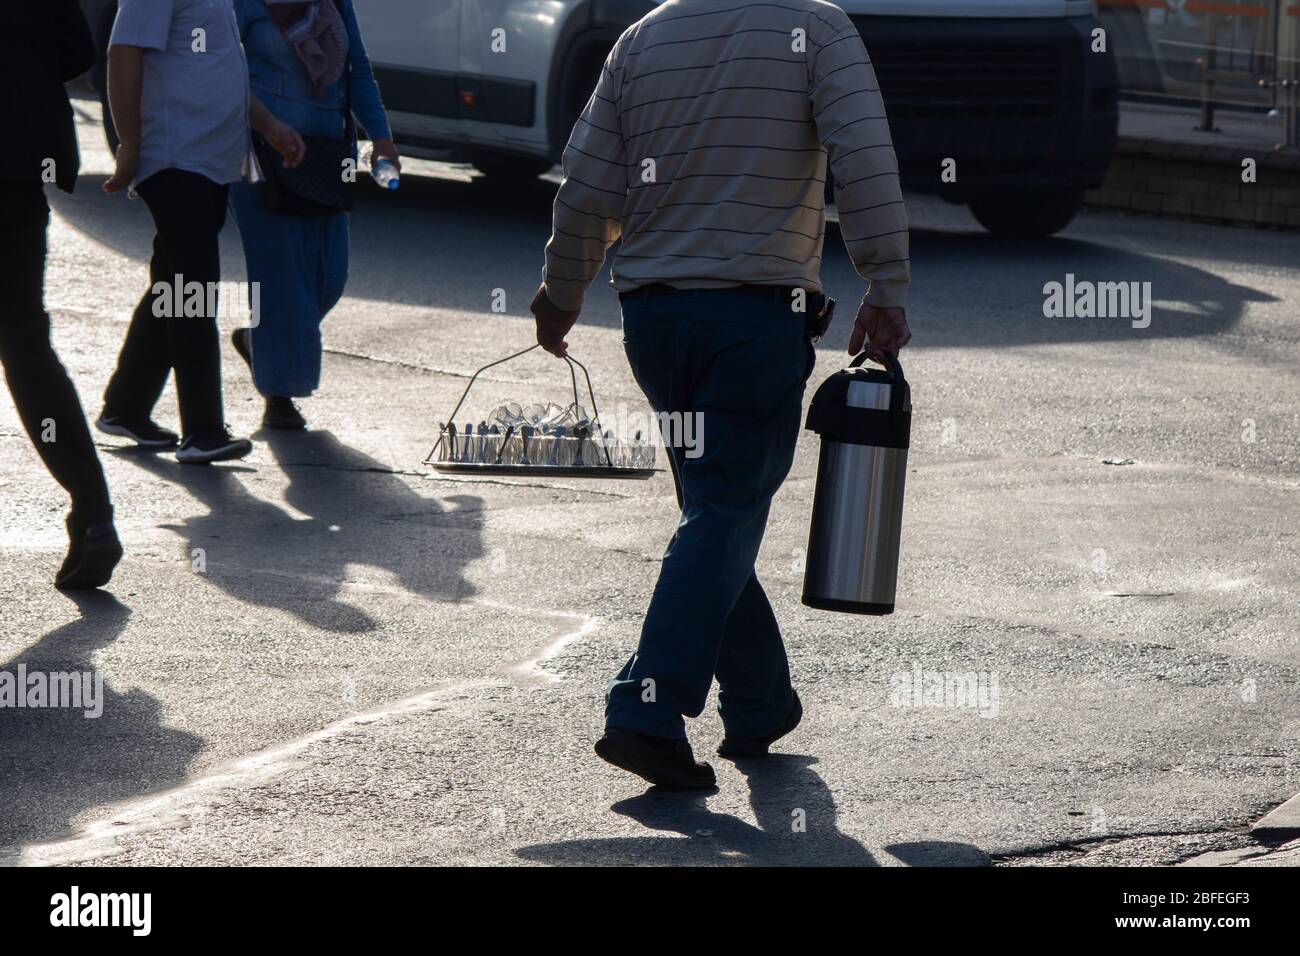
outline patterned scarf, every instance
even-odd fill
[[[275,24],[295,52],[307,71],[312,95],[319,97],[340,78],[343,72],[349,47],[347,31],[336,3],[326,0],[263,0]]]

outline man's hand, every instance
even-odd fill
[[[129,187],[135,177],[139,167],[139,152],[138,147],[130,147],[124,144],[118,147],[116,154],[116,168],[112,176],[104,182],[102,188],[105,193],[110,194],[118,192]]]
[[[868,357],[880,363],[885,354],[897,357],[898,353],[912,338],[905,316],[905,310],[901,308],[883,308],[868,304],[864,299],[858,312],[848,345],[848,354],[855,355],[865,348]]]
[[[300,134],[293,128],[282,122],[276,120],[268,124],[263,134],[266,140],[283,158],[285,168],[290,169],[298,167],[306,156],[306,146]]]
[[[579,317],[579,311],[565,311],[554,305],[547,295],[544,282],[539,289],[530,307],[536,319],[537,333],[537,340],[544,350],[560,359],[567,356],[568,343],[564,339]]]

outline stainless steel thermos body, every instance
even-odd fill
[[[804,579],[803,604],[816,608],[862,614],[888,615],[894,611],[911,417],[910,391],[897,360],[890,358],[889,373],[860,367],[866,354],[858,356],[849,368],[833,375],[820,386],[810,406],[807,427],[821,436],[821,446]]]

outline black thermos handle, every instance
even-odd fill
[[[884,364],[894,379],[894,386],[891,392],[891,403],[890,414],[896,416],[902,411],[903,391],[902,386],[906,385],[903,370],[897,357],[883,352],[884,358]],[[850,363],[849,368],[859,368],[868,357],[868,352],[862,351]]]
[[[884,364],[888,370],[900,384],[904,383],[903,371],[898,358],[887,353],[882,353],[885,358]],[[859,368],[868,357],[868,353],[864,351],[856,356],[851,362],[849,368]]]

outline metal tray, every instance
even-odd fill
[[[455,436],[448,444],[448,434],[440,435],[433,449],[423,462],[439,473],[467,475],[545,476],[582,478],[649,479],[661,468],[614,466],[608,447],[600,447],[606,463],[589,465],[509,464],[490,462],[471,462],[454,460]],[[579,403],[579,390],[575,367],[583,371],[591,401],[596,431],[600,433],[599,411],[589,373],[584,365],[570,355],[565,357],[572,383],[575,404]],[[471,378],[447,421],[452,423],[479,376],[488,369],[524,355],[540,347],[534,344],[528,348],[478,369]]]
[[[504,475],[520,477],[569,477],[619,479],[648,479],[658,473],[660,469],[607,466],[583,466],[533,465],[449,462],[427,462],[436,472],[465,475]]]

